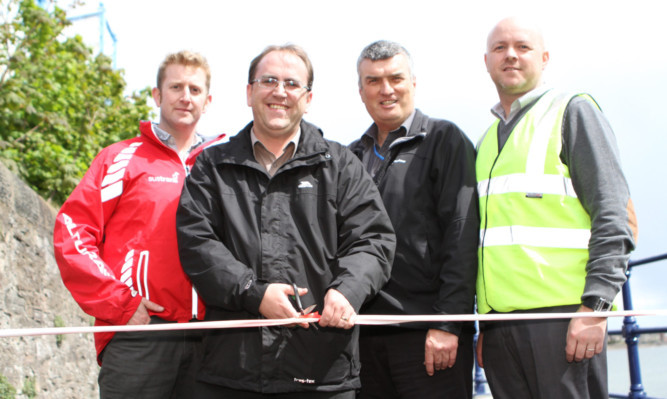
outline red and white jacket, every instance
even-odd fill
[[[163,144],[153,131],[151,122],[141,121],[140,126],[141,136],[107,146],[96,157],[81,181],[59,211],[54,227],[54,240],[55,256],[65,285],[83,310],[96,318],[95,325],[125,325],[136,311],[143,297],[164,307],[164,312],[150,314],[172,322],[186,322],[192,319],[203,319],[204,307],[183,270],[179,258],[176,234],[175,215],[186,174],[203,148],[222,139],[223,135],[211,142],[201,145],[191,152],[185,163],[179,157],[176,151]],[[95,333],[95,343],[98,357],[112,337],[114,333]]]

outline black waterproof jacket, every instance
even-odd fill
[[[273,178],[254,160],[250,136],[251,123],[227,143],[209,148],[201,154],[183,190],[177,214],[178,245],[182,264],[207,307],[206,320],[260,319],[259,306],[268,283],[295,283],[310,290],[302,299],[304,307],[315,303],[321,312],[327,290],[334,287],[345,296],[357,312],[366,300],[376,294],[389,277],[395,244],[394,232],[376,187],[358,159],[344,146],[324,139],[319,128],[302,121],[300,140],[294,157],[279,168]],[[263,327],[207,331],[204,338],[205,354],[198,378],[203,381],[234,389],[268,393],[307,391],[338,391],[359,388],[358,329]]]
[[[408,315],[473,313],[477,265],[477,254],[479,235],[479,216],[475,172],[475,151],[471,142],[458,127],[449,121],[430,118],[417,109],[410,130],[405,137],[398,138],[391,144],[389,153],[374,178],[378,186],[397,235],[397,246],[390,280],[377,296],[362,309],[363,314],[404,314]],[[373,156],[374,139],[366,133],[362,138],[352,143],[349,148],[361,159],[365,156]],[[462,323],[428,323],[419,325],[412,323],[398,326],[409,328],[436,328],[459,335]],[[370,129],[377,129],[373,124]]]

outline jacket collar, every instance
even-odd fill
[[[158,124],[150,121],[140,121],[140,133],[148,138],[152,141],[163,145],[176,151],[176,145],[173,137],[168,133],[158,127]],[[190,152],[195,148],[201,145],[205,141],[203,136],[198,133],[195,133],[193,142],[189,152]]]
[[[415,109],[414,116],[409,130],[405,136],[397,139],[391,144],[390,148],[397,144],[412,140],[418,137],[422,137],[426,135],[428,131],[428,125],[429,117],[421,112],[419,109]],[[372,136],[369,132],[373,129],[377,132],[377,127],[375,123],[373,123],[360,139],[361,143],[367,148],[374,146],[374,140]]]
[[[251,136],[251,130],[254,122],[250,122],[236,135],[230,138],[229,142],[223,147],[224,155],[221,159],[222,162],[229,162],[237,164],[255,165],[259,166],[253,155]],[[297,159],[329,151],[327,142],[323,137],[323,133],[321,129],[310,123],[302,120],[300,124],[301,134],[298,145],[297,150],[292,159]]]
[[[406,137],[425,136],[428,131],[428,125],[429,117],[423,113],[418,109],[416,109],[415,115],[410,128]]]

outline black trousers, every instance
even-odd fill
[[[494,399],[528,399],[532,398],[549,399],[589,399],[608,398],[606,343],[602,353],[580,362],[568,363],[566,359],[566,336],[570,319],[538,320],[491,322],[485,322],[482,353],[485,373]],[[531,312],[574,312],[578,306],[570,306],[531,310]]]
[[[339,392],[301,392],[274,394],[265,394],[254,392],[235,390],[226,388],[212,384],[205,383],[201,381],[197,383],[193,399],[265,399],[269,398],[274,399],[355,399],[355,390]]]
[[[116,333],[102,353],[102,366],[98,379],[101,399],[192,399],[195,375],[202,355],[201,330],[185,330],[180,331],[124,332]],[[151,324],[167,323],[154,315],[151,319]]]
[[[456,363],[452,368],[438,371],[432,376],[427,375],[425,365],[425,348],[426,330],[413,330],[405,328],[387,327],[362,327],[360,342],[361,374],[362,389],[359,398],[404,399],[412,398],[416,399],[443,398],[463,399],[472,397],[473,386],[472,382],[473,366],[473,330],[466,330],[460,334]]]

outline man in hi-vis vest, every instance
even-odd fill
[[[536,25],[517,18],[507,18],[500,21],[489,34],[485,56],[486,67],[498,91],[500,102],[491,109],[497,119],[479,142],[476,166],[481,221],[477,298],[478,313],[587,312],[609,310],[624,281],[629,253],[634,249],[636,221],[627,183],[623,175],[613,132],[598,106],[590,96],[576,92],[567,93],[542,85],[542,74],[549,60],[542,36]],[[483,325],[477,349],[478,361],[484,368],[494,398],[607,398],[606,317],[552,320],[489,322]]]

